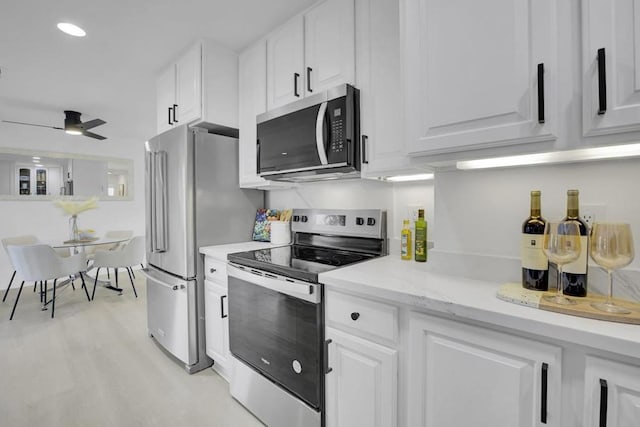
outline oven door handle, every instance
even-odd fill
[[[229,263],[227,270],[228,276],[268,289],[296,298],[304,300],[318,305],[321,301],[320,285],[301,281],[274,274],[263,272],[259,270],[232,263]]]

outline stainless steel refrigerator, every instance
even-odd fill
[[[238,185],[238,139],[208,133],[204,130],[183,125],[167,131],[146,142],[146,225],[147,247],[147,317],[149,334],[167,351],[182,362],[189,373],[196,372],[213,364],[205,352],[204,286],[203,256],[197,251],[203,246],[251,240],[256,209],[263,207],[264,195],[262,191],[240,189]]]

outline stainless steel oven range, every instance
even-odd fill
[[[324,378],[326,367],[326,344],[324,338],[323,286],[317,279],[320,273],[387,254],[386,212],[379,210],[339,210],[295,209],[292,218],[293,244],[228,255],[230,349],[235,358],[235,369],[230,389],[232,395],[268,426],[324,426]]]

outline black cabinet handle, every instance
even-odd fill
[[[605,114],[607,108],[606,93],[606,73],[605,52],[605,48],[600,48],[602,49],[598,49],[597,55],[598,69],[598,80],[599,102],[598,115],[601,115]]]
[[[261,170],[260,169],[260,142],[258,138],[256,141],[256,174],[259,174]]]
[[[221,318],[225,318],[229,316],[228,315],[224,313],[224,299],[227,298],[227,295],[224,295],[220,297],[220,298]]]
[[[544,86],[544,63],[540,63],[537,67],[538,91],[538,123],[545,123]]]
[[[368,136],[366,135],[362,135],[362,140],[361,159],[361,163],[366,164],[370,163],[368,161],[368,159],[366,153],[366,147],[368,140]]]
[[[173,123],[171,117],[172,109],[170,106],[168,109],[168,123],[169,125],[173,125]]]
[[[214,268],[210,268],[210,273],[215,273],[216,271],[216,269]]]
[[[311,75],[312,69],[311,67],[307,67],[307,88],[308,92],[313,92],[311,86]]]
[[[178,123],[178,120],[176,118],[176,111],[178,107],[178,105],[177,104],[173,104],[173,121],[174,123]]]
[[[298,97],[300,96],[298,92],[298,79],[300,75],[299,73],[294,73],[294,94],[297,98]]]
[[[328,362],[329,356],[329,344],[333,341],[330,339],[326,340],[325,339],[324,346],[324,370],[323,368],[325,374],[331,373],[333,368],[329,367],[329,360]]]
[[[541,374],[541,416],[540,414],[541,423],[546,424],[547,422],[547,400],[548,378],[548,363],[542,363]]]
[[[600,408],[599,427],[606,427],[607,423],[607,417],[608,395],[608,388],[607,381],[603,379],[600,379]]]
[[[351,315],[351,319],[354,321],[358,320],[358,319],[360,316],[361,315],[357,312],[352,312]]]

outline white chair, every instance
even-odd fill
[[[116,273],[116,287],[118,287],[118,279],[117,272],[118,268],[124,268],[127,270],[134,293],[137,299],[137,292],[134,285],[132,268],[131,267],[138,264],[142,264],[145,254],[145,236],[135,236],[121,248],[113,251],[97,251],[95,255],[93,267],[97,268],[91,299],[95,297],[95,292],[99,274],[101,268],[113,268]]]
[[[25,235],[23,236],[18,236],[5,238],[1,239],[3,246],[6,252],[8,245],[33,245],[39,243],[38,237],[31,235]],[[6,300],[8,293],[16,274],[15,267],[9,283],[5,291],[2,301],[3,302]],[[54,249],[59,255],[65,257],[70,255],[69,250],[62,248]],[[34,293],[36,289],[34,285]]]
[[[95,253],[99,251],[107,251],[116,250],[124,245],[126,243],[116,243],[114,244],[105,244],[86,246],[84,249],[88,261],[92,261],[95,257]],[[106,232],[104,238],[107,239],[131,239],[133,236],[133,230],[111,230]],[[108,268],[107,273],[108,277],[110,277]]]
[[[54,318],[57,280],[62,277],[67,277],[72,275],[79,274],[82,281],[82,285],[89,301],[91,300],[84,280],[83,271],[86,271],[86,256],[82,253],[68,257],[60,257],[52,247],[45,245],[10,245],[6,247],[10,260],[16,271],[23,279],[11,313],[10,320],[12,320],[25,281],[44,282],[45,286],[44,294],[45,304],[52,303],[51,317]],[[46,288],[49,280],[54,280],[52,298],[49,302],[46,301]]]

